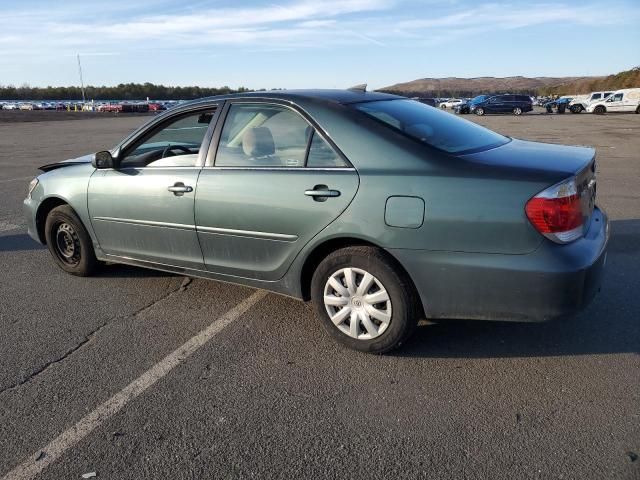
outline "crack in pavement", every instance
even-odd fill
[[[179,287],[170,291],[161,297],[131,313],[124,315],[118,315],[110,318],[86,335],[83,340],[76,345],[67,350],[63,355],[44,364],[19,381],[0,390],[0,395],[13,390],[30,382],[53,366],[63,361],[68,358],[74,353],[90,342],[101,330],[114,321],[135,317],[154,307],[161,302],[169,298],[175,294],[186,291],[192,280],[190,277],[185,277]]]

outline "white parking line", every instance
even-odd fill
[[[101,425],[125,407],[127,403],[135,399],[199,349],[235,320],[266,296],[268,292],[262,290],[258,290],[226,313],[203,330],[183,344],[128,385],[42,448],[38,450],[27,459],[4,476],[1,480],[20,480],[33,479],[49,465],[61,457],[66,451],[74,446]],[[36,462],[36,456],[40,452],[45,452],[45,457]]]
[[[4,183],[22,180],[28,180],[32,179],[37,175],[34,175],[26,177],[21,177],[9,179],[2,179],[1,178],[0,183]]]
[[[26,228],[26,225],[22,224],[16,224],[0,220],[0,232],[10,231],[15,230],[22,229]]]

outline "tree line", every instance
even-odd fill
[[[94,100],[145,100],[147,97],[154,100],[189,100],[203,97],[250,91],[251,90],[243,87],[235,89],[228,87],[170,86],[152,84],[147,82],[142,84],[134,83],[120,84],[116,86],[85,86],[85,97],[87,101]],[[27,84],[17,87],[11,85],[5,86],[0,85],[0,100],[77,100],[82,99],[82,91],[79,86],[59,87],[50,86],[44,87],[32,87]]]
[[[640,87],[640,66],[635,68],[602,78],[591,80],[587,79],[542,89],[541,93],[545,95],[569,95],[587,93],[595,91],[609,91],[628,88]]]

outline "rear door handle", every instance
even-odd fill
[[[168,186],[168,191],[172,192],[177,196],[181,196],[185,194],[183,193],[188,193],[193,191],[193,187],[187,185],[183,185],[185,184],[181,182],[177,182],[172,186]]]

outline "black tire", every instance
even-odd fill
[[[314,273],[311,286],[311,294],[317,314],[330,336],[343,345],[358,351],[379,354],[387,353],[403,344],[413,333],[419,319],[421,310],[418,296],[410,280],[394,260],[383,251],[375,247],[355,246],[341,249],[330,254],[319,264]],[[391,316],[386,329],[378,336],[369,340],[354,338],[343,332],[332,322],[324,302],[325,288],[330,277],[344,268],[353,268],[363,270],[369,273],[384,286],[390,301]]]
[[[94,272],[98,264],[90,237],[78,216],[70,206],[62,205],[53,209],[46,218],[45,227],[45,235],[48,248],[55,261],[61,269],[68,273],[79,276],[89,276]]]
[[[440,108],[444,110],[446,110],[447,106],[446,108],[446,105],[442,104],[444,105],[440,105]]]
[[[574,105],[570,107],[570,109],[571,113],[576,114],[582,113],[581,112],[585,109],[581,106],[583,105]]]
[[[483,108],[482,107],[478,107],[474,109],[474,113],[479,116],[483,116],[484,114],[485,113]]]
[[[520,107],[515,107],[513,110],[513,114],[517,116],[518,116],[522,115],[523,111],[522,110]]]
[[[635,112],[636,114],[640,114],[640,105],[636,108]]]
[[[596,114],[601,115],[605,113],[606,112],[606,108],[604,106],[600,105],[599,105],[595,107],[594,112]]]

